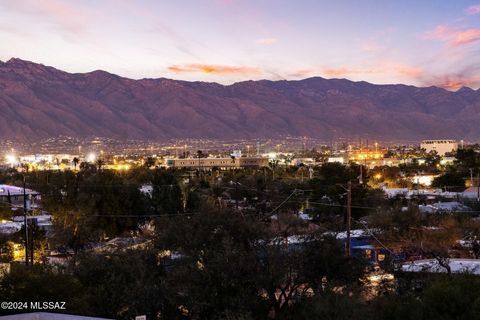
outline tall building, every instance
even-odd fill
[[[421,148],[426,150],[427,153],[432,151],[436,151],[438,155],[442,156],[449,152],[456,151],[458,148],[458,142],[455,140],[423,140],[421,144]]]

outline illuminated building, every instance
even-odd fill
[[[205,169],[210,169],[215,167],[228,169],[229,168],[259,167],[263,167],[268,166],[268,159],[259,157],[244,157],[240,158],[231,157],[227,158],[203,158],[195,159],[197,158],[181,159],[168,159],[166,162],[166,166],[170,168],[190,168],[194,169],[198,168]]]
[[[358,151],[350,152],[349,155],[349,160],[352,161],[358,161],[375,160],[379,160],[384,158],[384,153],[378,151],[360,150]]]
[[[344,157],[339,157],[339,156],[337,157],[329,157],[327,161],[329,163],[333,163],[337,162],[342,164],[346,162],[345,161]]]
[[[455,140],[423,140],[420,146],[422,150],[423,148],[428,153],[432,151],[436,151],[438,155],[443,156],[447,153],[458,150],[458,142]]]

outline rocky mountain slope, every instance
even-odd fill
[[[101,71],[78,74],[72,74],[50,67],[18,59],[12,59],[7,62],[0,62],[0,137],[8,139],[33,141],[47,137],[63,135],[86,137],[93,136],[160,140],[171,138],[239,138],[275,137],[289,135],[322,138],[326,140],[343,137],[358,138],[369,138],[398,141],[431,138],[454,138],[477,139],[480,135],[480,91],[467,88],[452,92],[436,87],[421,88],[403,85],[376,85],[365,82],[354,82],[343,79],[325,79],[317,77],[298,81],[245,81],[226,86],[214,83],[177,81],[163,78],[134,80]]]

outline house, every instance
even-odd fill
[[[418,260],[406,263],[401,266],[401,271],[408,272],[417,272],[440,273],[446,273],[447,269],[439,264],[438,260],[434,259],[426,259],[424,260]],[[467,273],[476,275],[480,275],[480,259],[448,259],[448,263],[452,273]]]
[[[329,163],[340,163],[342,164],[346,162],[345,158],[341,156],[336,156],[334,157],[329,157],[327,161]]]
[[[451,201],[447,202],[439,202],[428,205],[419,205],[419,208],[420,212],[429,213],[444,213],[459,212],[463,212],[470,211],[471,209],[463,204],[455,201]]]
[[[385,194],[387,197],[388,198],[394,198],[398,196],[401,197],[406,197],[409,191],[408,188],[389,188],[383,187],[382,189]]]
[[[24,206],[24,192],[27,198],[27,207],[31,209],[34,208],[39,208],[41,203],[41,195],[39,192],[29,189],[25,189],[25,190],[21,187],[14,186],[10,185],[0,184],[0,202],[4,202],[12,204],[12,206]]]
[[[21,230],[23,223],[15,221],[7,220],[0,220],[0,234],[6,235],[10,235],[17,232]]]
[[[350,252],[351,256],[362,258],[371,263],[374,264],[383,262],[391,253],[385,248],[380,245],[375,239],[370,232],[362,229],[355,229],[351,231],[350,235],[351,241],[351,248]],[[340,232],[335,235],[336,239],[342,243],[346,244],[347,236],[347,232]]]
[[[480,198],[480,187],[475,186],[471,186],[462,192],[460,194],[461,197],[471,199],[475,199]]]
[[[449,202],[438,202],[431,205],[438,210],[436,211],[441,213],[444,212],[463,212],[472,210],[467,206],[466,206],[461,203],[453,201]]]
[[[445,166],[454,164],[454,163],[456,160],[456,158],[454,157],[442,157],[440,161],[440,165]]]
[[[139,190],[142,194],[151,198],[153,193],[153,186],[150,184],[143,184],[139,189]]]
[[[123,251],[139,249],[144,249],[152,245],[152,240],[145,239],[141,237],[118,237],[110,240],[106,242],[97,244],[92,250],[97,254],[107,254],[119,251]]]
[[[42,214],[38,215],[27,215],[27,223],[36,225],[41,229],[47,231],[47,232],[52,230],[53,226],[53,220],[52,215],[48,214]],[[18,225],[23,226],[25,216],[21,215],[14,215],[12,218],[13,222],[17,224]]]
[[[421,174],[419,175],[415,175],[411,177],[410,178],[411,182],[417,184],[427,186],[427,187],[431,186],[434,179],[440,175],[426,174]]]
[[[52,251],[46,256],[44,261],[46,265],[48,265],[56,267],[65,267],[69,264],[72,259],[72,255],[68,253],[64,253],[56,252]]]

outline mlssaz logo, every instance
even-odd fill
[[[66,310],[65,303],[66,302],[40,302],[36,301],[38,302],[31,302],[30,305],[30,309],[41,310]]]

